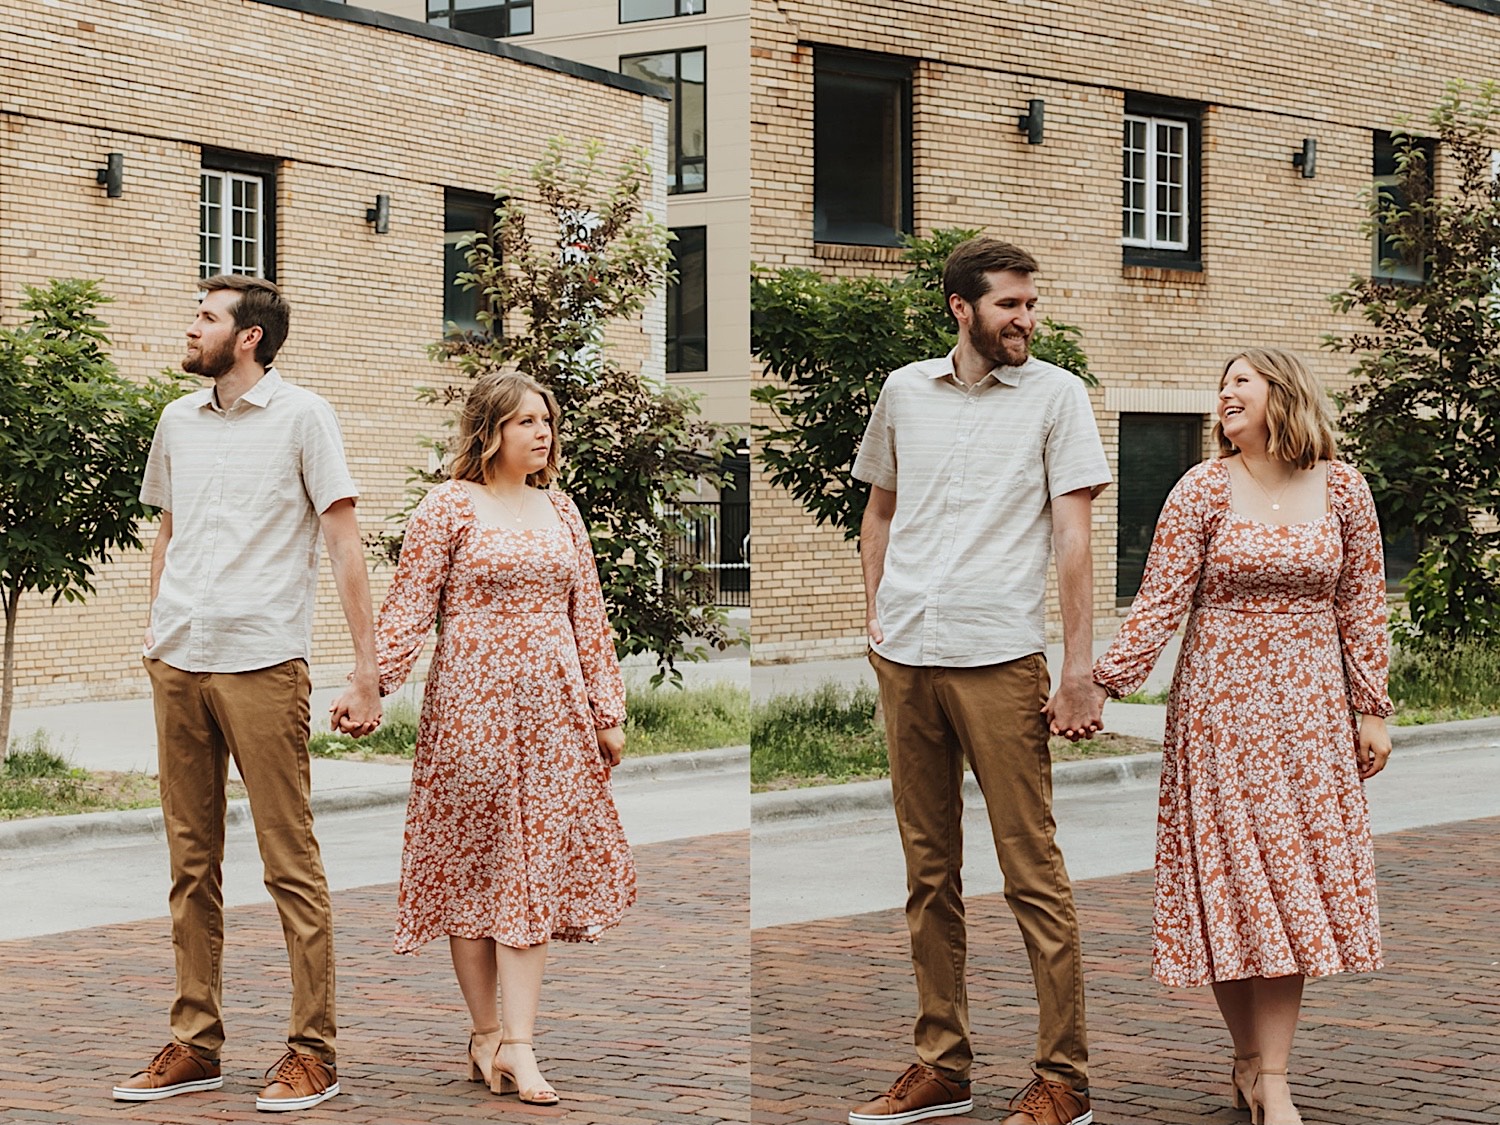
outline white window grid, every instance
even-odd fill
[[[263,176],[225,171],[204,169],[201,174],[200,209],[200,277],[222,274],[238,274],[263,277],[265,264],[265,181]]]
[[[1188,123],[1180,120],[1127,115],[1124,120],[1122,155],[1122,240],[1125,245],[1167,250],[1189,249]]]

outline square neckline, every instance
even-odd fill
[[[1334,515],[1332,500],[1331,460],[1324,460],[1324,495],[1325,511],[1313,519],[1282,523],[1260,520],[1239,512],[1234,506],[1234,492],[1233,479],[1227,464],[1227,457],[1215,458],[1215,463],[1220,466],[1224,474],[1228,498],[1226,502],[1226,513],[1230,521],[1268,528],[1293,528],[1310,527],[1321,523]]]
[[[481,518],[471,490],[467,485],[473,482],[455,480],[453,482],[462,494],[468,507],[471,521],[475,526],[483,530],[495,530],[518,534],[532,532],[540,533],[558,531],[566,531],[562,513],[553,497],[558,494],[551,489],[537,489],[547,497],[555,517],[555,522],[550,526],[544,528],[528,527],[508,527],[504,525],[489,523]]]

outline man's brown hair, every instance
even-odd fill
[[[198,287],[206,294],[222,290],[230,290],[241,294],[233,309],[235,335],[248,328],[260,327],[262,335],[256,346],[255,359],[262,367],[270,366],[284,343],[289,331],[290,308],[278,287],[273,283],[262,278],[236,274],[220,274],[201,280]]]
[[[944,303],[951,313],[950,297],[956,294],[972,306],[991,288],[987,274],[993,271],[1020,273],[1029,276],[1039,271],[1039,265],[1032,255],[1018,246],[989,236],[979,236],[965,241],[952,250],[945,263],[943,273]]]

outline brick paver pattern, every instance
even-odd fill
[[[1294,1092],[1307,1125],[1366,1123],[1500,1123],[1500,883],[1495,874],[1500,817],[1379,836],[1375,846],[1387,968],[1374,974],[1309,981],[1291,1067]],[[912,1060],[910,1025],[914,1002],[904,918],[898,910],[755,931],[752,938],[753,1040],[752,1115],[756,1125],[842,1121],[850,1107],[878,1093]],[[1102,1125],[1246,1122],[1228,1103],[1229,1042],[1208,989],[1167,990],[1150,979],[1151,875],[1141,873],[1078,883],[1075,888],[1084,941],[1095,1121]],[[976,1050],[974,1114],[950,1121],[999,1120],[1008,1097],[1028,1079],[1037,1011],[1018,933],[1000,894],[970,898],[970,999]]]
[[[639,847],[640,902],[597,946],[553,944],[536,1044],[545,1073],[564,1098],[560,1109],[529,1108],[468,1081],[464,1054],[468,1024],[444,941],[434,942],[413,958],[389,952],[395,907],[394,885],[335,893],[340,1021],[339,1078],[345,1092],[296,1120],[403,1125],[557,1120],[568,1125],[708,1125],[749,1120],[748,833],[734,833]],[[267,1121],[253,1109],[262,1073],[282,1052],[289,988],[284,948],[274,908],[269,903],[227,910],[224,988],[227,1032],[223,1089],[148,1103],[114,1103],[110,1085],[143,1065],[166,1040],[166,1009],[171,999],[172,951],[165,917],[0,944],[0,1120],[10,1123],[152,1122],[156,1125]]]

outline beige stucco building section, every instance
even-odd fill
[[[990,7],[917,0],[779,0],[755,5],[752,17],[752,258],[764,267],[804,266],[828,275],[893,271],[890,251],[813,244],[813,45],[873,51],[914,61],[912,147],[915,229],[974,227],[1024,244],[1040,258],[1043,314],[1081,326],[1093,370],[1105,385],[1091,396],[1111,461],[1117,462],[1121,412],[1207,412],[1223,358],[1239,347],[1266,343],[1298,350],[1332,388],[1345,385],[1349,359],[1321,349],[1321,338],[1353,323],[1334,314],[1325,298],[1370,263],[1370,242],[1360,231],[1372,176],[1372,132],[1426,117],[1449,78],[1500,78],[1500,16],[1437,0],[1328,0],[1295,4],[1174,0],[1152,5],[1032,0],[1008,4],[1001,20]],[[856,550],[837,533],[815,528],[794,502],[757,472],[751,483],[757,541],[752,591],[756,661],[854,655],[863,650],[863,600]],[[1122,267],[1120,236],[1121,125],[1126,91],[1203,102],[1202,272]],[[1102,635],[1115,627],[1115,490],[1094,505],[1096,622]],[[1044,144],[1029,146],[1016,121],[1032,97],[1046,100]],[[1309,135],[1318,142],[1317,177],[1304,180],[1290,161]]]
[[[533,7],[534,32],[508,38],[507,42],[610,70],[618,70],[620,57],[681,49],[705,48],[706,56],[707,191],[667,196],[666,218],[670,227],[707,227],[708,371],[673,373],[669,380],[700,393],[703,415],[715,421],[744,427],[749,419],[750,136],[750,70],[749,29],[751,0],[707,0],[705,13],[621,24],[619,0],[536,0]],[[426,0],[372,0],[367,5],[418,20],[426,18]]]
[[[440,427],[438,412],[415,404],[414,388],[444,379],[425,351],[443,332],[444,189],[491,192],[503,171],[525,172],[554,135],[605,140],[609,169],[633,146],[647,146],[657,167],[664,161],[666,101],[619,85],[614,76],[579,76],[578,66],[524,62],[415,34],[246,0],[53,0],[0,0],[0,315],[14,325],[22,286],[57,277],[96,277],[116,301],[103,310],[120,370],[137,378],[177,364],[194,307],[197,270],[199,172],[206,147],[275,160],[276,275],[293,305],[292,334],[277,364],[287,377],[329,398],[339,415],[367,531],[399,508],[408,466],[426,460],[416,442]],[[147,556],[132,552],[99,569],[98,594],[81,607],[23,598],[17,662],[20,706],[145,693],[138,652],[147,612]],[[351,659],[342,618],[325,564],[316,617],[314,673],[320,683],[338,682]],[[624,359],[639,364],[662,353],[660,302],[647,317],[610,337]],[[124,195],[110,200],[94,178],[109,152],[124,153]],[[364,215],[379,193],[390,195],[390,233],[376,234]],[[653,179],[651,206],[665,208],[664,179]],[[390,575],[375,571],[377,598]]]

